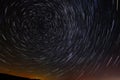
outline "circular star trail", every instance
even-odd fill
[[[59,78],[56,79],[71,80],[79,80],[81,76],[84,76],[84,74],[93,74],[98,72],[115,68],[115,69],[119,70],[120,62],[120,30],[119,1],[117,0],[60,0],[18,0],[20,1],[14,0],[0,0],[0,69],[6,69],[9,71],[14,71],[22,73],[22,72],[37,75],[54,76]]]

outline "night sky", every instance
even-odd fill
[[[119,0],[0,0],[0,73],[4,73],[16,75],[24,77],[41,79],[42,80],[91,80],[91,78],[98,78],[105,75],[109,78],[109,76],[120,77],[120,15]],[[94,79],[97,80],[99,79]]]

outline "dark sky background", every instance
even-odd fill
[[[3,73],[12,74],[32,78],[41,78],[44,80],[80,80],[84,77],[84,80],[90,80],[89,77],[101,76],[104,74],[106,74],[118,76],[120,68],[120,25],[119,0],[0,0],[0,72]]]

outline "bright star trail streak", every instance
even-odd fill
[[[118,10],[119,4],[119,0],[117,0],[116,10]]]
[[[95,80],[93,79],[98,80],[96,76],[102,76],[105,80],[104,75],[108,74],[109,75],[113,75],[113,78],[120,75],[120,19],[119,0],[0,0],[0,73],[4,73],[16,75],[31,78],[39,78],[43,80]],[[106,78],[109,79],[109,76]]]

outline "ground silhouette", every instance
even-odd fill
[[[22,77],[16,76],[11,75],[7,74],[0,73],[0,80],[41,80],[39,79],[30,79]]]

